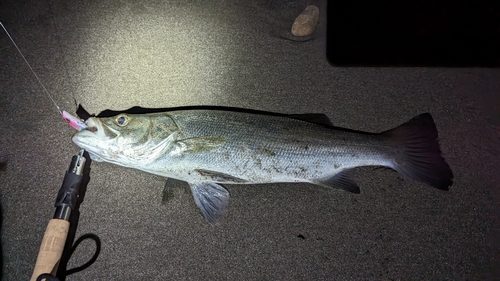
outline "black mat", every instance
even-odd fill
[[[339,66],[434,66],[455,67],[500,67],[500,2],[491,0],[469,1],[441,0],[433,1],[410,0],[405,2],[389,0],[370,1],[362,0],[353,1],[330,1],[328,8],[329,17],[328,28],[328,57],[332,64]]]

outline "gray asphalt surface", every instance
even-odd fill
[[[448,192],[436,190],[385,169],[361,168],[355,174],[362,193],[357,195],[337,190],[328,190],[307,184],[227,185],[231,198],[228,214],[219,226],[211,226],[202,217],[187,190],[166,204],[162,204],[163,178],[109,164],[92,163],[91,177],[82,206],[77,235],[93,233],[102,240],[102,249],[96,263],[84,271],[70,276],[66,280],[413,280],[491,280],[499,278],[499,188],[500,74],[499,69],[463,68],[342,68],[330,65],[326,60],[325,45],[326,20],[324,2],[319,3],[322,14],[314,40],[297,43],[277,36],[287,31],[306,3],[281,1],[70,1],[43,1],[3,2],[0,17],[59,106],[68,112],[75,113],[75,100],[93,114],[106,109],[124,110],[133,106],[152,107],[170,107],[192,105],[215,105],[240,107],[284,113],[325,113],[336,126],[374,132],[387,130],[421,113],[431,112],[437,125],[442,150],[455,175],[455,183]],[[46,225],[54,211],[53,204],[72,156],[80,150],[70,141],[74,130],[62,121],[55,108],[4,33],[0,32],[0,179],[2,223],[3,280],[26,280],[30,277]],[[91,242],[84,242],[70,260],[69,267],[79,266],[90,258],[95,248]]]

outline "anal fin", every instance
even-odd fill
[[[353,179],[353,175],[354,169],[345,169],[340,172],[329,178],[319,180],[315,181],[316,184],[327,187],[341,189],[352,193],[359,194],[360,190],[358,186]]]

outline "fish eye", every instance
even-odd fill
[[[118,116],[115,120],[115,121],[118,126],[122,126],[122,127],[127,125],[129,121],[129,118],[125,115],[122,115]]]

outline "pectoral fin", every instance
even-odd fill
[[[247,182],[247,180],[232,176],[224,173],[213,171],[201,169],[195,169],[194,171],[198,172],[201,176],[207,177],[211,180],[215,182],[228,183],[243,183]]]
[[[359,188],[352,178],[352,175],[355,169],[346,169],[329,178],[315,181],[315,183],[322,186],[335,188],[342,189],[349,192],[357,194],[361,193]]]
[[[204,136],[202,137],[190,138],[177,141],[176,143],[181,147],[182,152],[187,153],[201,153],[210,151],[215,149],[224,144],[225,140],[223,137],[213,136]]]
[[[196,205],[199,207],[202,213],[205,218],[209,223],[213,224],[219,221],[225,213],[229,200],[229,192],[225,188],[218,184],[211,182],[204,182],[195,184],[189,183],[191,188]]]

